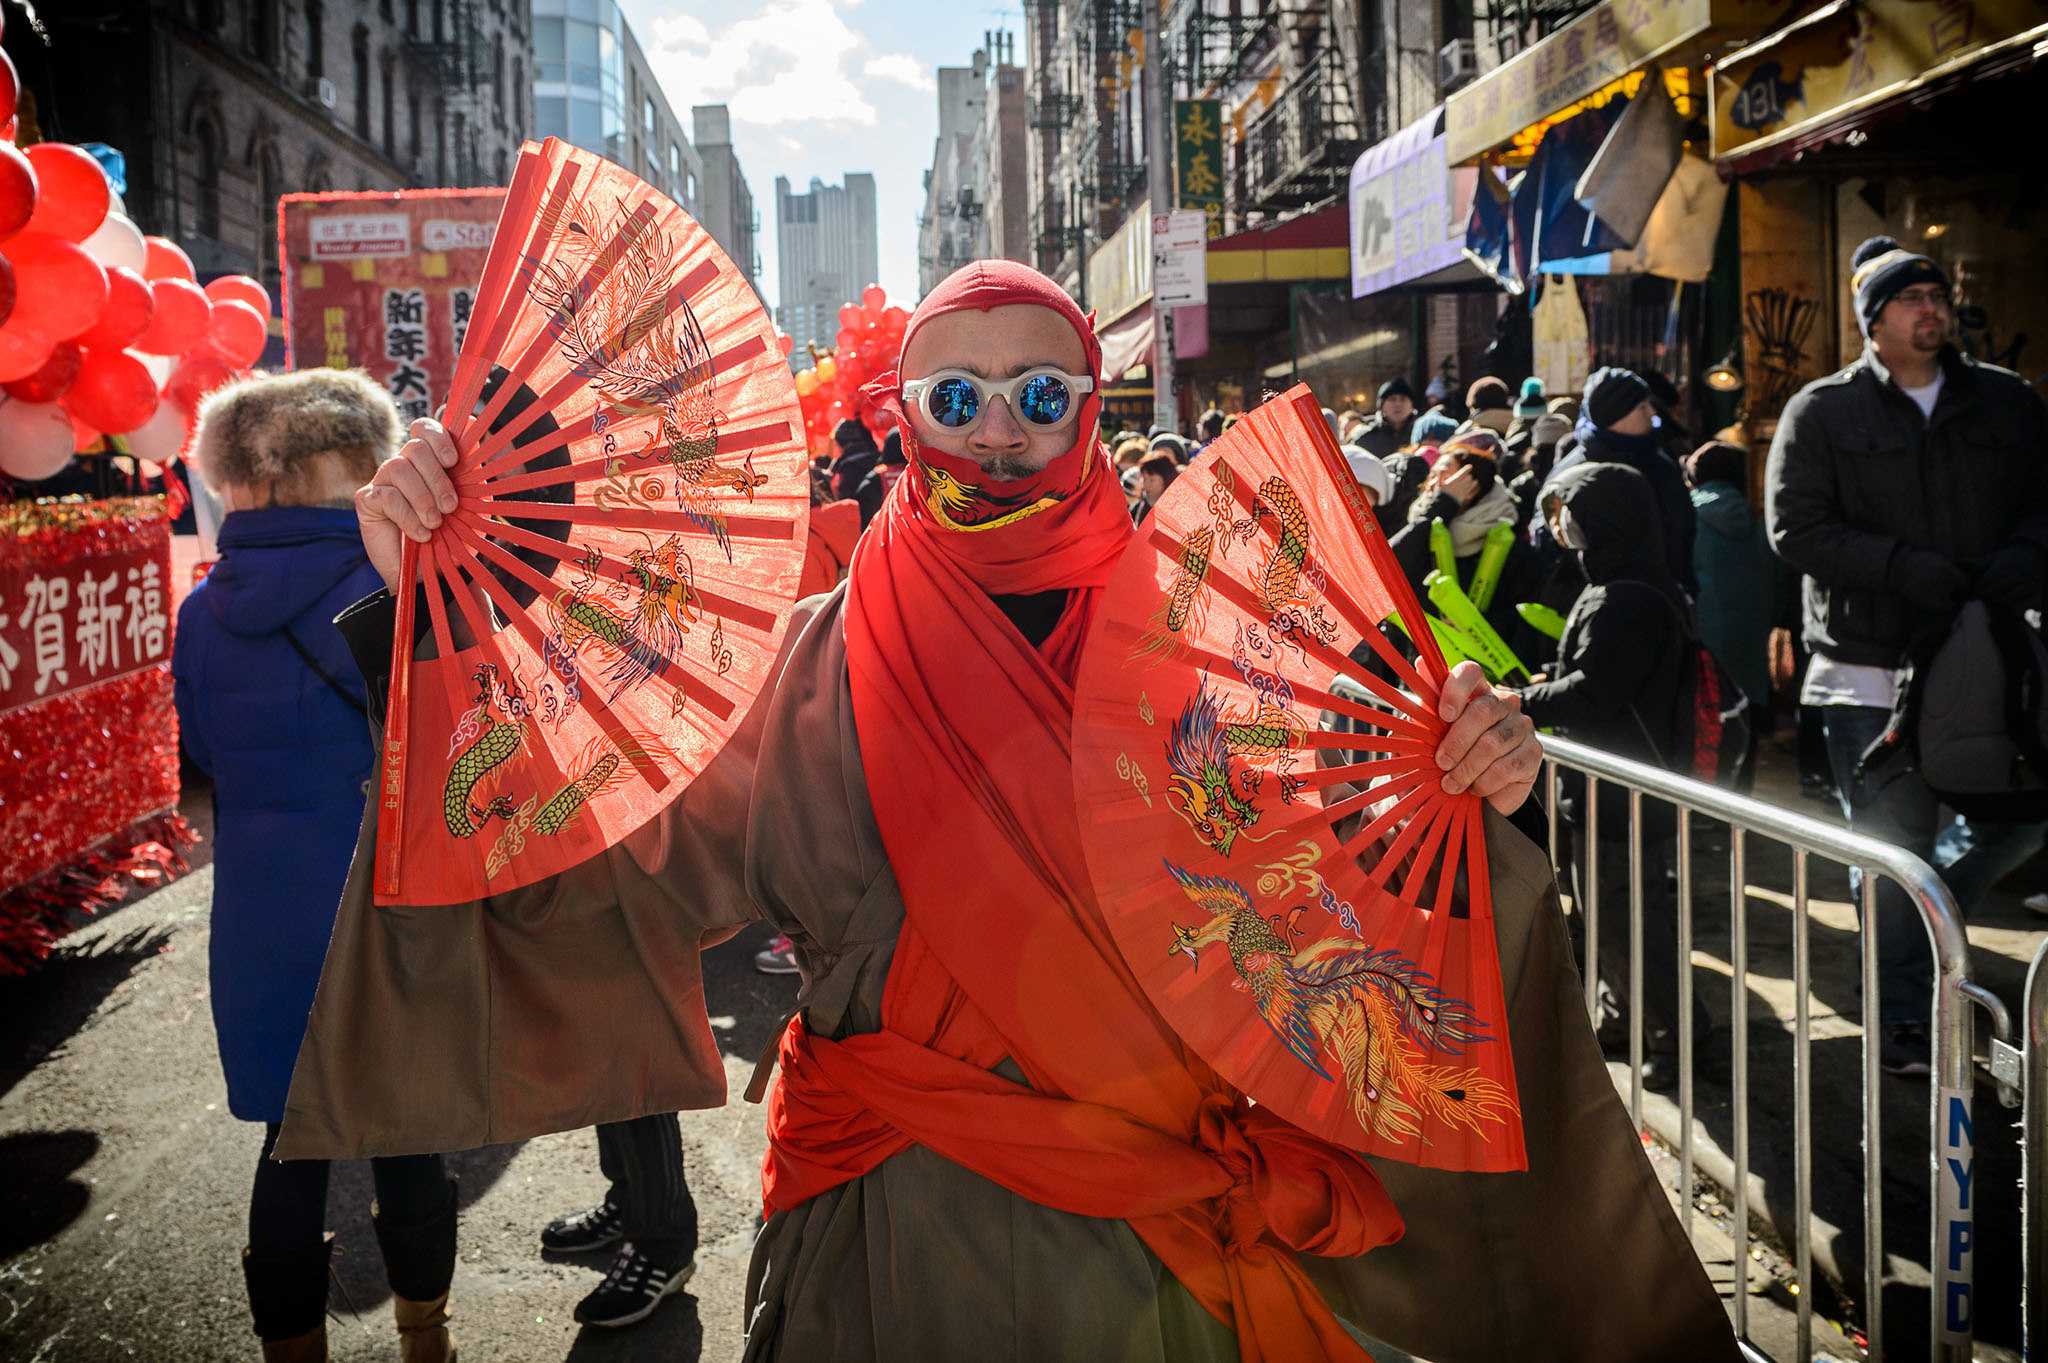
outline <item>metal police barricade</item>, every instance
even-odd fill
[[[1996,1037],[2012,1037],[2011,1017],[2001,1000],[1967,978],[1967,939],[1953,895],[1932,867],[1896,846],[1772,804],[1547,734],[1544,792],[1551,848],[1557,851],[1559,769],[1574,771],[1586,780],[1584,836],[1590,849],[1601,837],[1598,792],[1612,786],[1628,796],[1629,880],[1629,989],[1632,1002],[1643,998],[1642,918],[1644,868],[1640,815],[1645,797],[1672,805],[1677,821],[1677,931],[1680,962],[1692,960],[1692,815],[1728,825],[1731,917],[1733,1145],[1732,1225],[1737,1235],[1737,1272],[1742,1273],[1750,1218],[1747,839],[1761,837],[1793,853],[1793,1160],[1794,1258],[1801,1289],[1811,1284],[1812,1142],[1808,857],[1814,855],[1862,870],[1861,921],[1874,925],[1877,876],[1899,883],[1916,904],[1931,940],[1935,965],[1932,1023],[1930,1254],[1933,1293],[1929,1357],[1936,1363],[1968,1363],[1972,1352],[1974,1189],[1972,1001],[1990,1013]],[[1861,1028],[1864,1257],[1867,1358],[1884,1357],[1882,1307],[1884,1272],[1879,1030]],[[1679,1214],[1690,1235],[1694,1150],[1692,979],[1690,968],[1678,970]],[[1596,856],[1588,856],[1583,921],[1585,1002],[1597,1021],[1600,899]],[[1643,1009],[1633,1003],[1629,1011],[1630,1112],[1640,1131],[1643,1124]],[[1860,932],[1862,998],[1878,998],[1876,932]],[[1812,1293],[1797,1294],[1797,1361],[1812,1359]],[[1733,1298],[1734,1327],[1749,1357],[1747,1286],[1739,1279]],[[2030,1219],[2034,1206],[2043,1142],[2028,1146]],[[1366,692],[1341,676],[1332,692],[1365,702]],[[2048,1066],[2048,1046],[2034,1045],[2029,1074]],[[2037,968],[2029,1004],[2048,992]],[[2045,1023],[2037,1007],[2029,1014],[2038,1038]],[[1347,727],[1340,718],[1325,715],[1325,725]],[[2031,1091],[2048,1093],[2048,1080]]]
[[[2023,1358],[2032,1359],[2048,1358],[2048,942],[2044,942],[2029,967],[2023,1006],[2025,1033],[2023,1049],[2016,1057],[2002,1042],[1993,1041],[1994,1070],[2004,1070],[2011,1061],[2021,1073],[2023,1092],[2022,1154],[2023,1164]]]

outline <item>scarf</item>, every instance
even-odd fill
[[[1448,525],[1452,540],[1454,557],[1461,559],[1480,553],[1483,549],[1487,534],[1497,524],[1513,524],[1519,517],[1519,507],[1508,485],[1496,478],[1488,490],[1462,509]]]
[[[1188,1050],[1149,1004],[1113,942],[1089,881],[1072,782],[1073,677],[1099,595],[1132,532],[1122,492],[1094,438],[1097,401],[1084,404],[1076,446],[1034,477],[1003,485],[919,445],[904,422],[908,495],[892,495],[854,554],[845,609],[849,682],[870,796],[906,911],[884,993],[881,1031],[831,1041],[792,1023],[781,1042],[782,1077],[771,1099],[763,1194],[770,1210],[789,1209],[918,1143],[1036,1202],[1078,1215],[1125,1219],[1206,1309],[1235,1331],[1245,1360],[1365,1359],[1302,1270],[1296,1252],[1352,1257],[1398,1237],[1401,1219],[1366,1163],[1251,1106]],[[1030,268],[998,260],[969,266],[927,297],[905,334],[941,311],[1030,301],[1060,311],[1083,339],[1094,374],[1101,362],[1090,324],[1060,289]],[[1034,648],[990,596],[1067,590],[1059,624]],[[1008,1057],[1028,1083],[992,1072]]]

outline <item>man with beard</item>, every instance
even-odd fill
[[[1820,707],[1837,788],[1850,824],[1931,860],[1937,828],[1937,804],[1918,772],[1903,772],[1879,786],[1856,779],[1861,757],[1890,724],[1906,649],[1921,628],[1972,597],[2017,613],[2041,604],[2048,560],[2048,410],[2020,376],[1965,356],[1950,341],[1953,317],[1948,277],[1937,263],[1881,236],[1862,243],[1851,258],[1857,320],[1868,342],[1862,356],[1842,371],[1809,384],[1786,405],[1774,438],[1766,474],[1767,521],[1773,547],[1804,579],[1803,638],[1814,656],[1801,690],[1801,705]],[[1886,880],[1877,893],[1882,1066],[1893,1074],[1929,1073],[1930,948],[1918,915],[1903,890]],[[1978,825],[1969,852],[1942,870],[1964,912],[2039,846],[2038,824]]]
[[[927,295],[906,327],[899,369],[869,391],[905,415],[906,485],[885,503],[839,591],[800,606],[771,685],[725,750],[662,815],[613,849],[551,880],[474,903],[420,911],[372,909],[360,856],[295,1082],[290,1154],[396,1145],[455,1149],[644,1112],[722,1104],[725,1069],[705,1021],[697,952],[756,917],[775,920],[795,943],[806,983],[768,1103],[767,1213],[749,1273],[748,1359],[1362,1360],[1355,1327],[1436,1359],[1734,1359],[1726,1322],[1661,1193],[1586,1030],[1542,854],[1490,812],[1494,893],[1530,1172],[1465,1176],[1368,1161],[1289,1126],[1218,1079],[1155,1012],[1112,942],[1084,862],[1070,751],[1074,680],[1097,601],[1134,532],[1098,434],[1101,350],[1088,320],[1054,282],[1027,267],[997,260],[968,266]],[[1541,754],[1515,703],[1464,667],[1445,684],[1442,784],[1507,812],[1523,806]],[[402,534],[424,541],[453,502],[446,435],[424,423],[396,472],[363,490],[358,507],[372,560],[394,581]],[[1616,1264],[1595,1296],[1558,1242],[1611,1246]],[[351,620],[367,668],[390,642]]]

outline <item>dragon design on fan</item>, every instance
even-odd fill
[[[1468,1004],[1443,992],[1416,963],[1398,954],[1339,937],[1297,945],[1299,908],[1283,916],[1262,917],[1239,882],[1197,874],[1166,862],[1166,869],[1207,919],[1193,927],[1174,924],[1170,952],[1184,954],[1199,968],[1202,950],[1224,944],[1236,977],[1231,987],[1249,995],[1256,1010],[1292,1055],[1325,1081],[1337,1082],[1330,1063],[1341,1075],[1352,1113],[1365,1131],[1400,1142],[1421,1134],[1423,1119],[1488,1138],[1488,1131],[1519,1113],[1503,1086],[1471,1067],[1434,1062],[1431,1053],[1456,1057],[1471,1045],[1491,1040]]]
[[[1286,773],[1305,736],[1292,713],[1280,706],[1263,706],[1250,714],[1222,714],[1204,676],[1171,727],[1165,747],[1169,772],[1165,794],[1169,804],[1204,845],[1228,857],[1240,835],[1252,843],[1264,840],[1247,831],[1261,819],[1257,800],[1266,773],[1253,764],[1275,763],[1283,802],[1292,802],[1302,782]]]
[[[1186,537],[1162,604],[1128,656],[1130,663],[1149,658],[1149,666],[1156,667],[1182,654],[1184,638],[1201,636],[1209,612],[1212,590],[1207,580],[1219,550],[1226,555],[1236,532],[1232,519],[1234,476],[1229,465],[1218,459],[1214,467],[1215,484],[1207,504],[1213,524],[1194,528]]]
[[[443,816],[449,833],[460,840],[474,837],[491,819],[509,819],[516,810],[516,802],[503,794],[477,803],[478,788],[493,778],[519,751],[525,742],[525,721],[532,711],[527,696],[515,685],[503,684],[496,664],[479,664],[471,676],[479,691],[472,699],[473,708],[459,719],[451,744],[451,765],[443,790]]]
[[[578,563],[580,574],[572,587],[557,594],[550,603],[551,650],[573,663],[586,646],[606,657],[604,676],[611,688],[606,702],[653,677],[666,676],[682,645],[682,638],[701,617],[691,560],[679,537],[671,534],[663,543],[631,551],[616,584],[606,586],[599,577],[606,561],[601,551],[593,548]]]

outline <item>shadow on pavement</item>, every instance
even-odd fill
[[[57,1236],[77,1219],[91,1200],[91,1188],[73,1175],[97,1154],[102,1143],[98,1134],[80,1129],[54,1132],[23,1132],[0,1136],[0,1168],[8,1171],[5,1180],[0,1180],[0,1263]]]
[[[333,1262],[333,1275],[340,1289],[336,1304],[352,1305],[360,1315],[389,1301],[390,1294],[370,1215],[374,1191],[370,1160],[339,1161],[332,1170],[328,1196],[328,1223],[341,1250]],[[458,1215],[470,1209],[502,1176],[525,1143],[515,1142],[447,1155],[448,1170],[458,1178]],[[458,1221],[457,1254],[464,1250]]]
[[[135,929],[117,938],[104,937],[85,944],[59,943],[42,963],[26,975],[0,977],[0,1096],[9,1091],[91,1020],[103,1001],[140,966],[165,948],[173,934],[170,928],[152,926]]]
[[[565,1357],[566,1363],[587,1363],[591,1360],[615,1360],[652,1363],[694,1363],[702,1355],[703,1331],[696,1298],[684,1291],[660,1305],[652,1316],[632,1326],[615,1329],[583,1327]]]
[[[768,976],[754,969],[754,955],[772,942],[778,932],[770,923],[753,924],[727,942],[702,954],[702,965],[707,1009],[721,1053],[752,1065],[780,1031],[779,1022],[793,1004],[801,983],[796,975]]]

